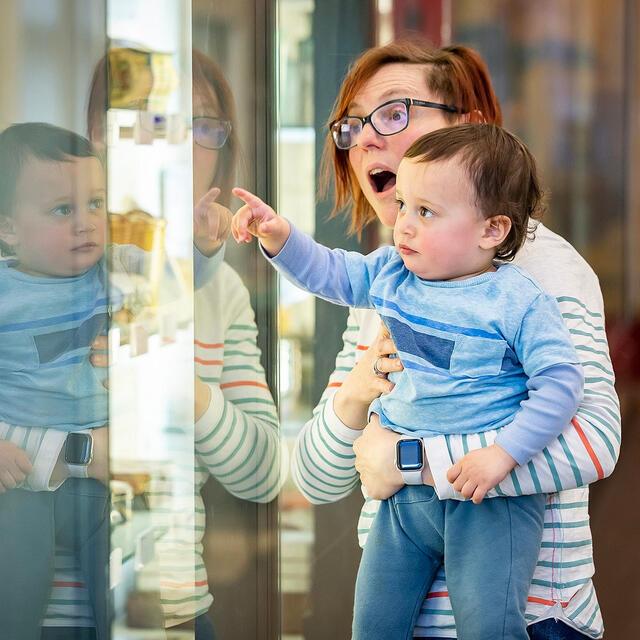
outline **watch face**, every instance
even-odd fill
[[[413,471],[422,469],[423,465],[423,449],[421,441],[416,439],[411,439],[407,440],[400,440],[397,444],[397,466],[400,471]]]
[[[92,439],[90,435],[85,433],[68,433],[65,446],[65,462],[69,464],[77,464],[81,465],[89,463],[91,459],[92,447]]]

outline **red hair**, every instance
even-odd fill
[[[500,106],[492,86],[487,66],[476,51],[465,46],[457,45],[436,49],[424,42],[413,40],[402,40],[367,50],[354,62],[344,79],[334,105],[328,124],[345,116],[349,106],[370,78],[381,68],[390,64],[412,64],[425,66],[425,86],[439,101],[457,108],[458,114],[451,113],[444,116],[454,125],[460,114],[468,114],[468,120],[502,125],[502,116]],[[321,193],[326,195],[332,176],[335,183],[334,205],[331,216],[351,205],[350,233],[360,233],[363,228],[376,218],[376,214],[363,193],[349,163],[348,151],[338,149],[328,132],[323,153],[321,175]]]

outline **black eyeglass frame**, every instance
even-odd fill
[[[436,109],[451,113],[459,113],[460,111],[454,106],[411,98],[401,98],[399,99],[393,99],[383,103],[374,109],[371,113],[364,117],[351,115],[348,114],[332,122],[329,127],[336,147],[341,150],[347,150],[353,148],[358,143],[355,143],[349,147],[344,149],[338,146],[336,139],[337,133],[333,130],[339,123],[348,118],[358,119],[362,124],[361,132],[367,123],[371,124],[372,128],[380,135],[386,137],[398,134],[403,131],[408,127],[410,120],[409,114],[411,106],[417,106]],[[403,128],[390,133],[383,133],[378,130],[372,120],[372,116],[379,110],[384,107],[396,103],[401,103],[405,104],[407,111],[407,122]]]
[[[204,145],[197,141],[195,135],[193,137],[193,142],[202,148],[209,150],[221,150],[227,143],[233,127],[231,121],[226,119],[210,116],[192,116],[192,128],[196,120],[204,120],[213,121],[217,123],[221,123],[224,125],[225,133],[224,141],[220,146],[214,147]]]

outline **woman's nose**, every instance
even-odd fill
[[[367,122],[362,129],[357,140],[357,146],[364,149],[372,147],[379,148],[383,145],[383,136],[377,133],[370,122]]]

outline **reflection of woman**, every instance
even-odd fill
[[[527,615],[531,637],[564,639],[599,636],[603,629],[592,581],[593,568],[587,508],[588,492],[586,485],[610,473],[617,459],[619,443],[619,410],[604,331],[602,299],[594,273],[566,241],[539,225],[534,242],[527,244],[514,261],[529,271],[558,300],[582,359],[587,380],[584,400],[575,419],[560,437],[524,468],[518,468],[489,496],[549,493],[542,550],[528,599]],[[395,173],[405,151],[420,135],[467,119],[501,123],[501,113],[484,64],[476,53],[462,46],[435,50],[408,43],[399,43],[368,50],[358,59],[343,82],[331,118],[336,139],[327,141],[325,160],[336,184],[336,209],[351,203],[352,230],[359,230],[376,218],[389,228],[396,219]],[[334,502],[350,493],[358,481],[358,471],[368,495],[358,527],[363,545],[379,503],[371,497],[386,499],[405,486],[394,463],[397,434],[366,424],[370,402],[394,386],[384,375],[402,368],[390,339],[381,331],[379,318],[370,310],[351,310],[341,352],[323,398],[297,440],[292,475],[301,491],[314,503]],[[443,436],[424,440],[428,465],[423,472],[423,482],[434,484],[440,499],[457,499],[453,487],[469,497],[475,489],[459,477],[451,487],[446,471],[469,450],[492,444],[496,431],[478,436]],[[425,598],[414,634],[434,638],[455,637],[455,626],[443,570]],[[393,100],[406,117],[390,122],[376,116],[377,109]],[[409,98],[436,104],[415,105]],[[442,106],[454,106],[458,113],[451,113]]]
[[[200,490],[211,474],[230,492],[240,498],[257,502],[268,502],[276,496],[283,480],[281,454],[276,410],[266,382],[256,341],[257,330],[248,292],[237,274],[222,262],[212,280],[195,293],[195,348],[196,364],[195,395],[195,514],[183,514],[167,536],[156,545],[160,571],[160,602],[165,626],[194,628],[196,640],[211,640],[215,635],[207,612],[212,602],[202,553],[205,513]],[[220,199],[227,199],[233,178],[238,143],[234,132],[235,116],[232,95],[221,73],[211,60],[194,50],[193,56],[194,170],[194,201],[198,203],[213,185],[221,188]],[[85,592],[72,558],[58,554],[53,593],[43,626],[42,640],[95,637]],[[102,135],[101,119],[104,109],[104,87],[95,79],[105,75],[99,66],[94,77],[89,110],[89,133],[94,138]],[[95,443],[95,462],[90,469],[90,475],[104,479],[106,475],[107,437],[100,433]],[[228,220],[223,218],[217,228],[222,241],[228,231]],[[94,364],[104,367],[106,357],[96,354],[93,358]],[[154,506],[162,498],[151,496]]]

